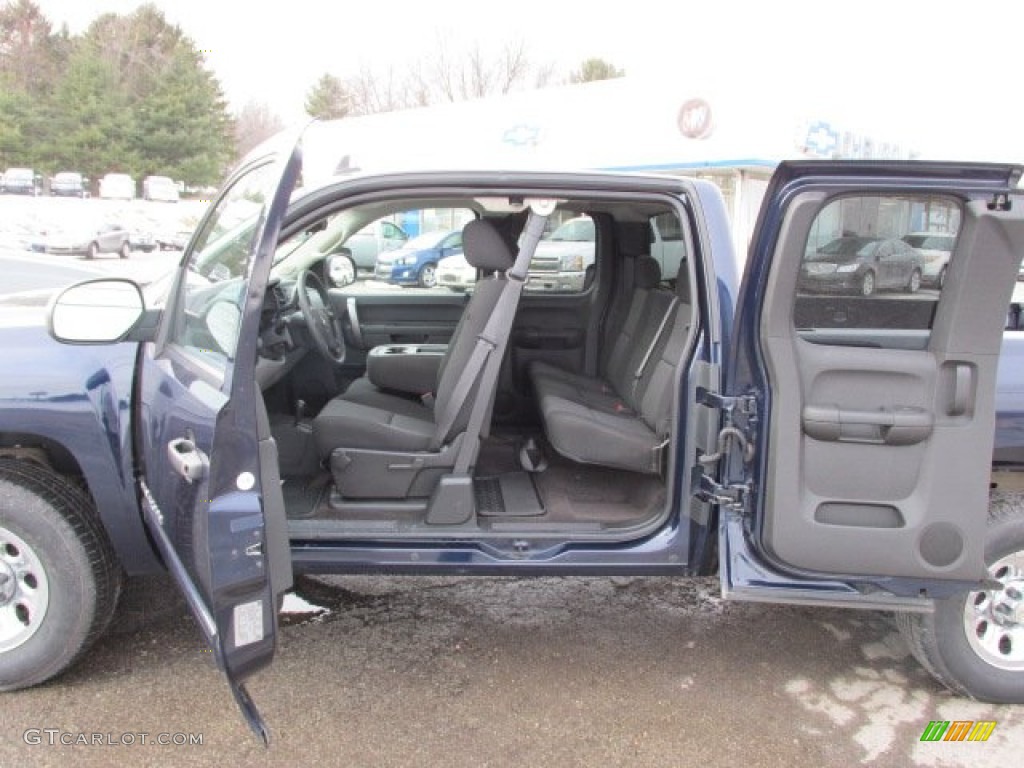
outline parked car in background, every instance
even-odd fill
[[[46,239],[46,252],[54,254],[70,254],[81,255],[88,259],[94,258],[101,253],[116,253],[123,259],[129,258],[132,250],[130,230],[116,222],[108,222],[96,230],[78,229],[51,230]]]
[[[62,196],[84,198],[88,197],[88,179],[78,172],[64,171],[56,174],[50,181],[50,187],[49,191],[51,196]]]
[[[438,285],[446,287],[455,292],[464,293],[475,284],[477,277],[477,269],[468,263],[463,253],[445,257],[440,260],[436,271]]]
[[[585,290],[593,276],[593,267],[595,260],[595,228],[593,220],[588,216],[578,216],[565,221],[539,243],[534,257],[530,264],[527,289],[532,292],[554,292],[575,293]],[[647,254],[657,262],[663,277],[669,280],[675,276],[685,252],[681,229],[665,217],[652,217],[649,222]]]
[[[129,174],[119,173],[108,173],[101,178],[99,185],[99,197],[106,199],[116,199],[133,200],[136,196],[136,187],[134,179]]]
[[[0,192],[12,194],[25,194],[35,196],[40,195],[42,190],[42,178],[30,168],[13,167],[7,169],[0,180]]]
[[[140,229],[132,229],[129,238],[129,245],[132,250],[137,250],[148,253],[155,251],[158,246],[156,239],[152,233],[148,231]]]
[[[913,294],[921,287],[923,276],[923,260],[916,250],[901,239],[849,235],[834,239],[808,256],[802,264],[799,280],[799,289],[814,293],[857,293],[869,297],[879,290],[905,290]]]
[[[155,236],[155,241],[160,250],[183,250],[187,244],[192,234],[192,230],[179,230],[179,231],[160,233]]]
[[[374,271],[379,254],[402,247],[407,241],[409,237],[405,231],[392,222],[385,220],[378,220],[364,227],[350,236],[344,243],[357,269],[361,270]]]
[[[947,267],[955,242],[955,235],[950,233],[934,232],[918,232],[905,235],[901,239],[917,250],[922,259],[922,282],[926,285],[942,288],[944,284],[947,271]]]
[[[530,290],[574,293],[583,290],[586,277],[586,269],[594,264],[595,246],[595,224],[589,216],[579,216],[565,221],[539,243],[529,267],[528,284]]]
[[[148,176],[143,181],[143,199],[153,201],[178,202],[180,198],[178,187],[173,180],[165,176]]]
[[[441,258],[462,252],[462,229],[430,232],[409,240],[403,247],[378,254],[374,275],[378,279],[401,285],[416,285],[427,288],[433,287],[437,281],[436,269]]]

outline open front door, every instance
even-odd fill
[[[291,567],[276,452],[255,375],[260,316],[281,221],[301,166],[298,146],[284,160],[271,156],[253,161],[234,175],[200,224],[167,303],[157,343],[143,346],[137,400],[137,445],[144,462],[140,494],[148,528],[195,615],[200,628],[251,727],[266,741],[268,733],[241,680],[270,663],[274,654],[279,596],[291,586]]]
[[[734,395],[754,395],[757,419],[746,419],[758,450],[741,474],[750,491],[745,517],[732,516],[724,548],[731,553],[744,546],[771,571],[786,578],[884,584],[895,593],[910,595],[939,586],[935,580],[976,581],[986,577],[983,552],[994,429],[994,391],[1002,331],[1024,244],[1024,196],[1016,191],[1017,169],[990,165],[847,163],[783,163],[770,185],[755,237],[744,283],[728,391]],[[925,232],[943,234],[954,250],[920,247]],[[729,467],[736,483],[739,461]],[[851,603],[866,596],[853,591]]]

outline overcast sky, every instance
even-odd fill
[[[324,71],[346,77],[365,67],[379,69],[392,63],[397,69],[443,45],[455,52],[478,40],[485,49],[516,37],[523,39],[534,62],[550,62],[566,72],[588,57],[602,57],[645,81],[683,85],[696,94],[722,82],[733,92],[779,93],[780,101],[806,103],[806,111],[848,123],[853,130],[879,132],[918,147],[926,157],[957,155],[963,159],[1024,160],[1024,3],[1020,0],[815,0],[772,0],[768,2],[694,0],[513,0],[501,3],[490,0],[392,0],[382,3],[335,0],[285,0],[279,3],[256,3],[237,0],[155,0],[155,4],[202,48],[234,109],[253,99],[266,102],[287,121],[299,120],[306,91]],[[78,33],[102,12],[129,13],[141,0],[35,0],[51,20]]]

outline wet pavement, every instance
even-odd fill
[[[68,674],[43,687],[4,696],[0,716],[0,765],[106,765],[583,766],[731,766],[738,765],[1002,766],[1017,764],[1024,745],[1024,706],[988,706],[953,697],[935,684],[908,654],[889,617],[884,614],[722,602],[716,579],[626,578],[513,578],[303,577],[285,607],[276,662],[250,682],[249,689],[272,731],[272,745],[265,751],[245,725],[184,608],[166,579],[151,578],[132,581],[111,632]],[[930,720],[989,720],[998,723],[987,742],[920,742]],[[158,734],[201,735],[202,745],[152,745]],[[105,743],[61,745],[98,733]],[[53,745],[47,744],[46,729],[57,729]]]

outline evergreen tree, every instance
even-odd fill
[[[609,62],[601,58],[587,58],[576,71],[570,74],[569,81],[573,83],[583,83],[618,78],[625,75],[624,70],[619,69]]]
[[[203,66],[198,54],[191,46],[180,45],[151,91],[135,105],[137,131],[135,148],[142,164],[139,175],[159,174],[185,180],[194,184],[212,184],[221,178],[232,155],[232,125],[223,96],[215,79]]]
[[[326,72],[311,89],[307,94],[305,102],[305,111],[312,117],[324,120],[341,118],[350,113],[351,100],[350,95],[340,79]]]
[[[119,86],[117,74],[91,44],[82,40],[71,55],[67,71],[54,92],[53,135],[49,142],[49,162],[45,164],[54,170],[75,169],[95,178],[112,171],[137,173],[139,162],[133,148],[135,130],[134,115],[126,95]]]

